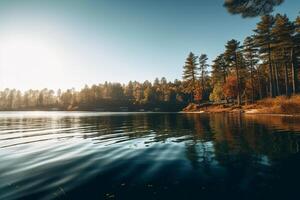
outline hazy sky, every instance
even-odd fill
[[[183,65],[187,54],[191,51],[197,54],[204,53],[208,54],[210,60],[223,51],[226,41],[233,38],[241,40],[246,36],[251,34],[259,18],[243,19],[239,16],[231,16],[222,6],[224,0],[96,0],[51,0],[47,1],[37,0],[0,0],[0,90],[7,87],[23,89],[34,88],[40,89],[46,87],[54,89],[61,88],[80,88],[87,84],[101,83],[107,81],[124,83],[130,80],[143,81],[147,79],[152,81],[156,77],[165,77],[169,80],[181,79]],[[300,0],[287,0],[274,12],[287,13],[290,18],[294,19],[300,11]]]

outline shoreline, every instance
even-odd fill
[[[201,110],[197,111],[98,111],[88,110],[84,111],[78,110],[67,111],[61,110],[56,111],[48,110],[16,110],[12,111],[0,111],[0,113],[19,112],[50,112],[54,113],[57,112],[76,113],[76,112],[81,113],[89,112],[98,113],[168,113],[187,114],[235,114],[254,115],[258,115],[277,116],[283,116],[300,117],[300,113],[291,114],[283,113],[273,113],[255,112],[250,112],[253,110],[242,110],[214,111],[205,111]]]
[[[232,103],[230,104],[211,104],[213,103],[198,104],[192,103],[183,109],[183,112],[190,113],[241,113],[247,115],[261,115],[284,116],[300,116],[300,102],[298,98],[299,97],[295,97],[289,98],[280,97],[275,99],[267,99],[261,100],[251,104],[241,105],[240,106]]]
[[[251,115],[255,116],[259,115],[274,116],[281,116],[296,117],[300,117],[300,113],[298,114],[292,114],[276,113],[258,113],[260,112],[254,113],[249,113],[245,111],[224,111],[218,112],[202,111],[182,111],[178,113],[195,114],[240,114],[238,113],[245,115]]]

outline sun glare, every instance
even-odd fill
[[[36,37],[32,37],[15,35],[10,35],[12,36],[2,38],[0,48],[0,75],[3,82],[8,81],[17,88],[22,88],[26,87],[39,88],[45,86],[44,83],[49,82],[53,82],[61,75],[61,71],[64,65],[63,58],[63,51],[48,40]]]

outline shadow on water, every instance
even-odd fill
[[[230,199],[279,199],[296,197],[298,186],[300,163],[299,145],[300,139],[300,118],[273,116],[257,116],[221,114],[208,115],[204,114],[146,113],[109,113],[100,113],[50,114],[44,113],[33,115],[28,114],[18,115],[0,115],[0,199],[217,199],[221,198]]]

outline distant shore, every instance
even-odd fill
[[[241,113],[249,115],[256,115],[291,116],[300,116],[300,95],[296,95],[290,97],[280,96],[273,98],[268,98],[257,101],[253,103],[243,103],[242,105],[238,105],[233,102],[224,102],[220,103],[214,102],[208,102],[200,104],[194,103],[190,103],[185,107],[181,105],[171,106],[157,106],[159,105],[129,107],[119,106],[102,107],[101,109],[98,107],[94,108],[84,109],[79,107],[75,107],[71,109],[63,109],[58,107],[38,108],[36,107],[24,109],[6,110],[0,110],[0,112],[19,111],[63,111],[72,112],[72,111],[95,112],[154,112],[158,113],[163,112],[186,113]]]

